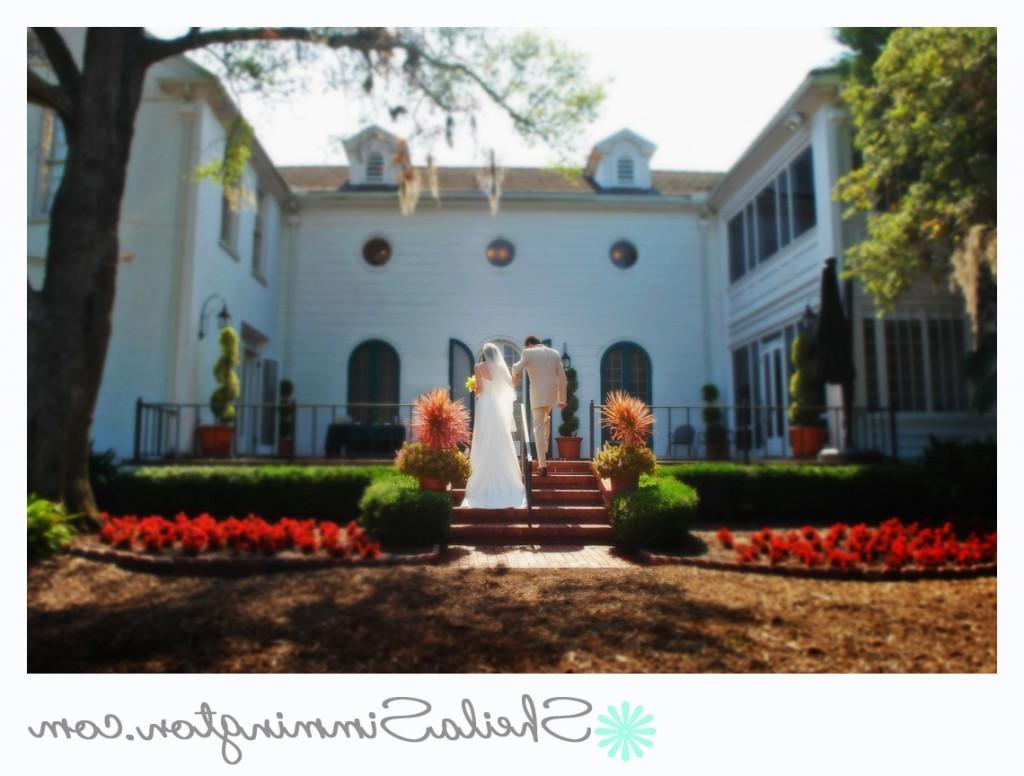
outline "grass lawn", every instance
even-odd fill
[[[33,672],[412,672],[992,672],[996,670],[996,579],[875,583],[788,579],[678,567],[642,567],[622,569],[459,569],[448,567],[345,568],[234,579],[159,577],[69,556],[30,566],[28,584],[28,671]]]

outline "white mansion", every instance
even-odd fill
[[[185,410],[137,411],[137,403],[200,405],[207,424],[220,313],[227,311],[242,343],[242,404],[276,403],[280,379],[290,379],[302,409],[296,419],[295,453],[322,456],[333,423],[365,419],[365,412],[340,405],[365,402],[409,403],[428,388],[449,387],[457,397],[483,343],[499,340],[513,358],[528,333],[566,347],[579,376],[580,428],[586,454],[590,440],[588,405],[613,388],[625,388],[658,408],[655,444],[657,454],[685,452],[669,446],[670,430],[684,423],[700,429],[701,386],[714,382],[724,404],[786,405],[789,346],[808,306],[817,307],[822,263],[859,239],[860,223],[843,221],[830,191],[851,163],[850,130],[832,70],[813,70],[727,173],[663,171],[650,167],[656,145],[626,129],[597,144],[581,179],[542,169],[506,169],[499,212],[493,216],[473,168],[441,168],[438,202],[425,191],[413,215],[400,214],[393,164],[396,137],[373,126],[346,141],[349,166],[276,167],[256,140],[246,177],[256,205],[233,212],[216,186],[189,173],[222,152],[225,128],[238,111],[216,78],[184,57],[151,68],[138,118],[121,221],[121,252],[111,344],[92,429],[97,449],[115,448],[120,456],[190,454],[196,417]],[[881,411],[885,435],[895,431],[900,457],[916,456],[931,434],[954,437],[995,434],[995,417],[972,414],[962,364],[968,333],[960,298],[924,284],[894,312],[878,320],[868,297],[847,286],[856,368],[855,405]],[[44,276],[49,204],[63,167],[61,128],[50,113],[28,106],[28,274],[36,286]],[[235,439],[240,454],[271,454],[279,431],[272,412],[257,406],[240,412]],[[751,455],[785,455],[785,412],[756,412]]]

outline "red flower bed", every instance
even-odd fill
[[[744,564],[768,563],[772,565],[795,563],[810,567],[824,566],[838,568],[851,568],[876,566],[897,569],[912,565],[921,568],[952,566],[966,567],[994,562],[996,558],[996,532],[979,537],[974,531],[960,541],[949,521],[940,527],[925,527],[916,522],[905,525],[896,517],[883,522],[876,529],[860,523],[852,526],[837,522],[822,535],[816,528],[805,526],[798,531],[778,532],[765,528],[751,534],[747,543],[740,542],[727,528],[720,528],[715,535],[723,548],[735,551],[738,561]]]
[[[357,559],[380,557],[380,549],[354,521],[343,527],[331,521],[297,520],[286,517],[272,524],[250,513],[243,520],[232,517],[220,522],[205,513],[191,519],[183,513],[176,515],[173,521],[157,515],[140,518],[134,515],[117,517],[102,513],[99,539],[117,549],[140,550],[156,554],[167,550],[189,555],[226,550],[234,554],[255,553],[270,556],[286,550],[297,550],[306,555],[321,551],[333,556]]]

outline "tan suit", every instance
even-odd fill
[[[534,435],[539,467],[546,468],[546,457],[550,436],[550,414],[554,406],[564,404],[566,400],[566,377],[559,353],[550,347],[539,345],[524,349],[521,360],[512,367],[513,380],[518,382],[525,367],[530,380],[530,397]]]

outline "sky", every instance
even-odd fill
[[[844,49],[832,39],[830,28],[671,29],[548,29],[542,31],[589,55],[593,76],[611,79],[599,119],[584,130],[575,164],[583,166],[589,147],[626,126],[658,145],[651,162],[654,169],[725,171],[732,165],[801,82],[810,69],[831,63]],[[341,93],[313,88],[309,94],[287,99],[240,94],[241,107],[276,165],[346,164],[346,158],[338,139],[355,134],[371,119],[388,129],[388,115],[369,116]],[[560,162],[550,148],[526,146],[496,110],[488,110],[480,117],[477,145],[466,134],[453,149],[440,142],[429,148],[412,145],[414,163],[423,163],[429,150],[440,165],[480,165],[488,149],[494,148],[499,162],[507,166],[546,166]]]

